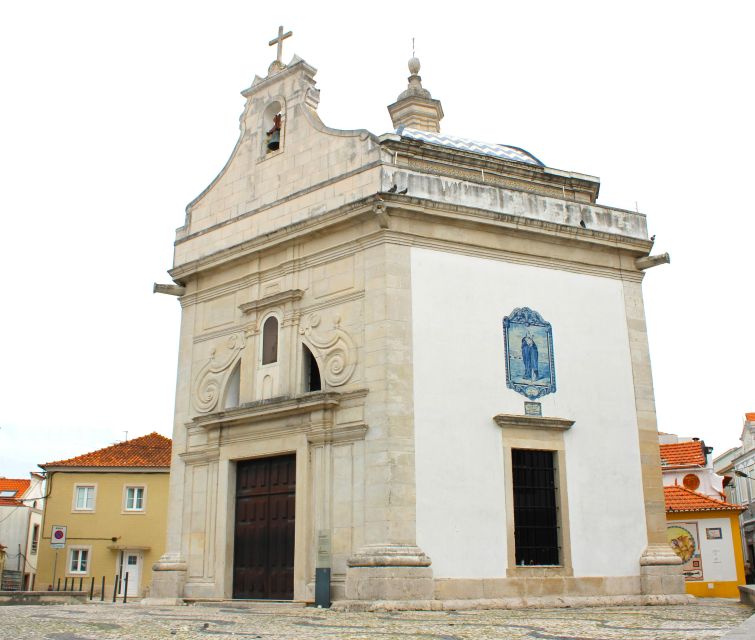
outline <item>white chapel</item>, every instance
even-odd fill
[[[156,565],[149,598],[155,603],[218,598],[314,601],[319,569],[330,569],[329,598],[340,608],[427,608],[546,603],[614,603],[682,602],[686,597],[679,559],[668,546],[652,381],[641,286],[645,270],[669,259],[651,254],[645,215],[598,204],[599,179],[551,167],[521,148],[456,137],[441,131],[442,106],[421,83],[419,60],[410,59],[408,85],[388,108],[393,128],[386,134],[330,128],[319,119],[315,69],[298,56],[282,63],[283,28],[279,29],[277,60],[245,90],[239,138],[225,167],[187,208],[185,224],[177,230],[171,283],[155,290],[178,296],[182,311],[166,553]]]

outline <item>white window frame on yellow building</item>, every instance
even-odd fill
[[[125,514],[142,514],[146,513],[147,495],[147,486],[144,484],[129,484],[124,486],[123,490],[122,513]],[[132,489],[141,489],[141,508],[129,508],[128,504],[129,490]]]
[[[69,547],[67,557],[66,574],[71,575],[82,576],[89,575],[91,563],[91,545],[77,545]],[[87,553],[86,560],[86,569],[83,571],[72,569],[74,552],[81,552],[84,551]],[[81,565],[81,555],[79,554],[78,564]]]
[[[75,483],[73,489],[72,512],[81,513],[96,513],[97,491],[97,483]],[[78,507],[78,497],[79,489],[83,489],[86,488],[92,488],[92,504],[91,508],[82,508]]]

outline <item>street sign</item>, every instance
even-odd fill
[[[51,533],[51,548],[56,549],[61,549],[65,548],[66,538],[66,534],[67,526],[53,525]]]

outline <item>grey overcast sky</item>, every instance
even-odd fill
[[[176,299],[151,294],[152,281],[167,282],[175,229],[184,222],[184,208],[221,170],[237,140],[243,89],[265,72],[276,51],[267,45],[281,24],[295,33],[284,45],[284,62],[296,53],[318,69],[322,121],[338,129],[366,128],[378,135],[391,129],[386,108],[405,87],[413,36],[424,85],[444,105],[444,133],[525,147],[550,166],[601,177],[600,203],[645,212],[657,252],[670,251],[672,264],[649,270],[644,286],[660,430],[704,438],[718,454],[738,444],[744,411],[755,411],[752,274],[755,215],[752,198],[754,5],[750,2],[394,2],[180,2],[44,1],[3,3],[0,9],[0,139],[2,311],[0,315],[0,476],[24,476],[39,463],[72,456],[152,431],[171,435],[180,313]]]

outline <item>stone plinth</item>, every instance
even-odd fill
[[[187,565],[180,557],[169,554],[165,554],[153,567],[152,581],[148,597],[142,600],[142,604],[149,605],[174,605],[183,604],[183,594],[187,571]]]
[[[348,560],[345,591],[347,600],[393,601],[422,600],[431,600],[434,595],[434,584],[430,558],[419,547],[408,545],[377,545],[365,547]]]
[[[686,590],[682,570],[682,559],[675,554],[668,544],[652,544],[647,547],[640,560],[641,591],[643,595],[662,595],[685,594]]]

